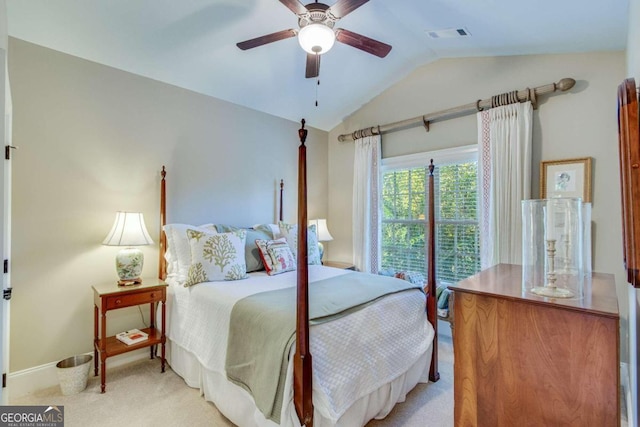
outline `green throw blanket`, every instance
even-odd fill
[[[257,406],[267,418],[279,424],[283,398],[283,392],[290,348],[295,338],[296,287],[255,294],[240,300],[233,307],[231,315],[226,362],[226,370],[228,379],[241,386],[253,396]],[[421,286],[402,280],[383,276],[354,272],[315,282],[309,284],[309,310],[310,324],[318,324],[341,317],[363,308],[386,295],[414,289],[422,290]]]

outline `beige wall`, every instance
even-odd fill
[[[605,53],[452,59],[445,59],[422,67],[371,101],[330,132],[329,143],[329,221],[334,238],[330,246],[330,258],[352,260],[351,217],[353,143],[337,142],[337,136],[360,128],[388,123],[464,104],[499,93],[547,84],[569,76],[577,80],[576,86],[568,93],[543,98],[539,109],[534,112],[533,135],[533,159],[532,196],[538,197],[539,161],[583,157],[593,157],[593,179],[594,269],[616,275],[622,317],[622,357],[627,361],[627,287],[622,267],[621,214],[618,167],[616,98],[617,86],[624,76],[624,53]],[[472,116],[432,124],[429,134],[420,128],[384,135],[382,146],[383,157],[427,151],[477,142],[476,117]]]
[[[118,210],[142,211],[153,239],[158,242],[159,171],[162,165],[168,166],[168,221],[193,223],[216,222],[244,226],[276,219],[276,185],[280,178],[286,179],[285,220],[295,221],[298,124],[11,38],[9,60],[14,106],[14,144],[21,148],[13,156],[13,190],[12,281],[14,288],[11,313],[11,373],[92,350],[93,330],[92,283],[117,280],[113,263],[118,248],[101,246]],[[307,140],[309,161],[309,216],[325,216],[327,212],[327,133],[311,129]],[[109,313],[109,333],[143,325],[136,308]],[[157,245],[143,247],[146,259],[143,275],[154,276],[157,271]]]
[[[627,73],[628,77],[635,77],[637,83],[640,82],[640,0],[629,0],[629,19],[627,43]]]

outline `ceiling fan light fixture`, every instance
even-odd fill
[[[324,54],[332,48],[336,38],[334,31],[326,25],[321,23],[311,23],[301,28],[298,35],[298,40],[301,47],[307,52],[313,54]]]

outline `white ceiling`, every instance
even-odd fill
[[[316,79],[305,79],[305,55],[294,37],[242,52],[235,46],[237,42],[297,26],[297,17],[277,0],[7,0],[7,11],[10,36],[110,66],[296,121],[305,116],[310,126],[330,131],[345,117],[419,66],[446,57],[486,56],[621,50],[626,47],[628,0],[372,0],[339,21],[335,28],[344,28],[390,44],[394,48],[383,60],[338,42],[322,59],[316,107]],[[459,39],[430,39],[425,31],[465,27],[473,36]]]

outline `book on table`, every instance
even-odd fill
[[[128,345],[135,344],[144,341],[148,339],[148,334],[138,329],[131,329],[131,330],[123,332],[116,334],[116,339]]]

